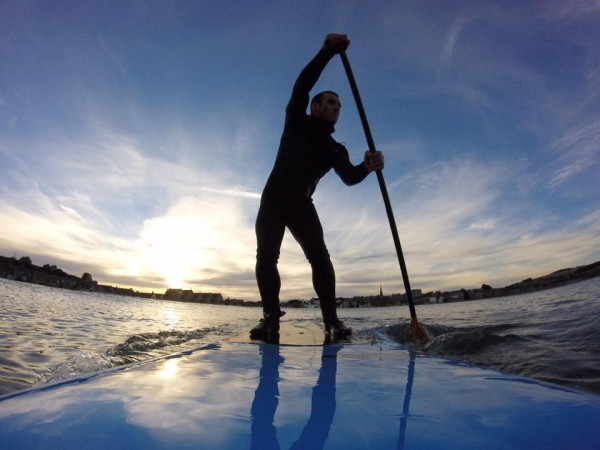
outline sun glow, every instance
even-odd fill
[[[254,262],[247,263],[248,255],[253,258],[255,250],[254,246],[253,227],[245,226],[243,213],[244,203],[237,197],[206,197],[206,193],[202,192],[200,198],[190,197],[182,197],[161,215],[145,219],[130,254],[125,269],[130,277],[146,277],[156,283],[156,278],[160,277],[168,288],[176,288],[193,289],[223,270],[232,271],[248,265],[253,266]]]

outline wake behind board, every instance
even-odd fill
[[[294,321],[281,321],[279,334],[268,339],[251,339],[248,331],[242,333],[230,339],[231,342],[238,343],[246,343],[261,344],[265,343],[292,346],[318,346],[334,344],[345,344],[370,343],[366,339],[358,337],[354,335],[342,338],[333,338],[325,332],[323,327],[319,325],[312,320],[298,320]]]

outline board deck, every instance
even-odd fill
[[[318,449],[322,448],[365,449],[539,449],[600,449],[600,396],[413,352],[397,344],[297,346],[221,342],[171,356],[94,374],[51,386],[42,387],[0,398],[0,448],[5,449],[203,449]]]
[[[264,343],[294,346],[318,346],[336,344],[349,344],[368,343],[368,341],[355,335],[346,338],[338,339],[333,339],[327,334],[326,334],[322,325],[318,324],[313,320],[299,320],[295,321],[281,321],[279,335],[265,340],[251,339],[248,331],[242,333],[232,338],[230,342],[259,344]]]

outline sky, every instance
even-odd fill
[[[412,287],[429,291],[479,287],[484,283],[495,287],[600,260],[600,1],[350,1],[11,1],[0,1],[0,255],[32,258],[35,265],[53,264],[76,276],[88,271],[100,283],[161,293],[168,287],[181,287],[200,292],[221,292],[225,297],[259,300],[254,273],[256,247],[254,224],[263,186],[274,163],[292,85],[302,68],[317,53],[327,32],[347,33],[351,42],[348,53],[377,148],[385,154],[385,176]],[[375,174],[357,186],[346,187],[332,170],[322,179],[314,196],[336,272],[338,296],[404,292],[399,266]],[[332,58],[312,93],[331,88],[340,94],[343,107],[334,138],[346,145],[356,165],[368,147],[340,58]],[[286,233],[279,263],[282,280],[281,300],[314,297],[309,265],[296,242]]]

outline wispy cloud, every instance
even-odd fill
[[[578,126],[571,130],[554,144],[553,147],[558,156],[551,164],[552,172],[548,180],[548,186],[551,190],[555,190],[572,178],[587,173],[587,176],[595,178],[598,183],[600,180],[597,174],[600,167],[600,120],[594,120],[593,122]]]
[[[499,286],[518,281],[523,277],[539,275],[587,257],[589,261],[600,256],[594,242],[599,229],[598,223],[582,218],[578,227],[562,221],[549,226],[549,217],[532,210],[526,198],[518,199],[519,193],[511,180],[518,175],[519,167],[502,164],[488,165],[472,160],[452,160],[435,164],[419,173],[389,184],[398,229],[413,286],[428,289],[471,287],[486,283]],[[339,292],[351,296],[358,291],[375,293],[381,283],[388,292],[402,292],[403,287],[390,231],[376,183],[371,179],[368,186],[338,189],[329,183],[318,200],[332,256],[338,270]],[[507,203],[503,198],[511,190],[516,202]]]
[[[455,48],[460,37],[461,32],[468,22],[467,17],[463,15],[458,17],[452,24],[445,37],[440,59],[438,73],[438,80],[440,77],[442,72],[447,65],[451,63]]]
[[[541,13],[548,19],[566,21],[574,23],[584,21],[594,21],[600,19],[600,1],[596,0],[585,1],[577,0],[568,0],[564,1],[558,0],[553,0],[545,3]]]

